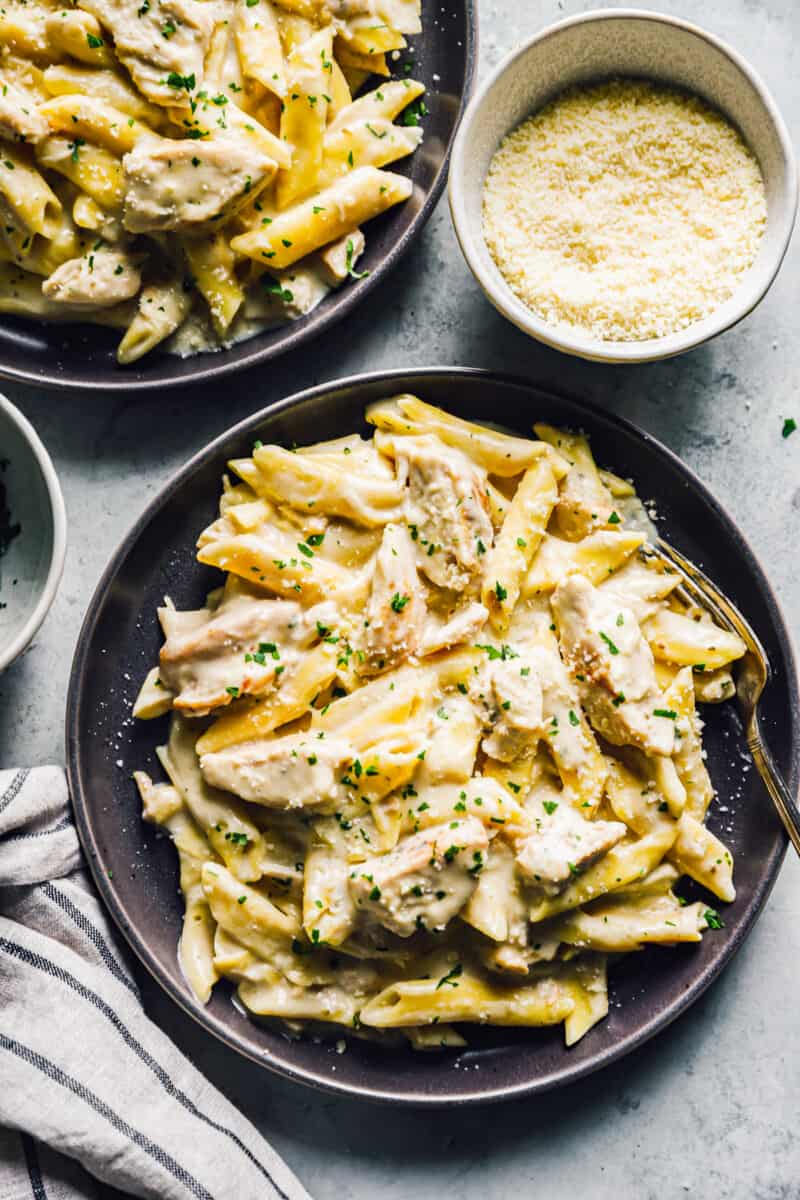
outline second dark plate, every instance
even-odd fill
[[[748,935],[776,877],[787,840],[750,760],[733,705],[709,706],[704,713],[708,766],[718,794],[708,824],[731,847],[736,863],[737,900],[724,908],[725,929],[707,933],[700,944],[639,952],[612,971],[610,1016],[570,1050],[564,1047],[562,1030],[471,1029],[469,1048],[459,1053],[416,1054],[352,1040],[341,1056],[331,1044],[290,1040],[250,1019],[233,1006],[227,985],[218,985],[206,1009],[196,1002],[180,972],[176,954],[182,911],[176,856],[170,843],[145,824],[131,774],[136,767],[157,770],[153,750],[166,736],[166,721],[134,724],[129,713],[140,682],[157,657],[161,639],[155,610],[167,592],[179,608],[197,607],[220,576],[195,562],[196,534],[216,516],[222,473],[229,458],[249,454],[255,439],[289,446],[369,430],[362,417],[367,403],[407,391],[473,420],[490,421],[529,437],[534,419],[586,430],[600,465],[636,481],[643,499],[655,502],[661,533],[706,570],[747,616],[764,645],[775,674],[762,702],[764,730],[786,779],[796,788],[800,753],[798,686],[791,646],[775,597],[745,538],[695,475],[665,447],[630,424],[578,400],[548,394],[522,381],[479,371],[443,368],[365,375],[310,390],[245,420],[195,456],[154,500],[115,553],[90,604],[74,660],[67,709],[68,774],[79,831],[100,893],[135,952],[172,998],[211,1033],[238,1052],[290,1078],[333,1091],[399,1104],[455,1104],[503,1099],[575,1081],[635,1048],[680,1015],[712,982]]]
[[[114,358],[121,332],[90,325],[60,325],[0,315],[0,377],[60,389],[139,391],[209,383],[233,372],[268,361],[303,344],[349,314],[372,291],[416,240],[434,209],[444,187],[451,145],[472,87],[476,54],[474,0],[422,0],[423,33],[409,39],[409,49],[390,67],[402,77],[404,65],[425,84],[428,113],[423,119],[425,139],[414,155],[391,166],[391,170],[411,177],[414,190],[409,200],[365,225],[367,247],[358,269],[370,272],[366,278],[349,282],[330,295],[308,316],[273,330],[265,331],[226,350],[182,359],[157,349],[132,366],[122,368]]]

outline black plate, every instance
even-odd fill
[[[484,372],[441,368],[371,374],[312,389],[245,420],[194,457],[160,493],[122,543],[101,580],[87,613],[73,666],[67,708],[68,773],[79,830],[97,884],[113,916],[139,957],[172,997],[203,1026],[233,1048],[288,1077],[331,1090],[399,1103],[466,1103],[535,1092],[573,1081],[627,1053],[682,1013],[713,980],[746,937],[775,880],[787,841],[760,781],[748,759],[733,705],[710,706],[705,714],[709,770],[719,793],[708,823],[730,846],[736,858],[737,901],[724,908],[725,929],[707,933],[700,944],[633,954],[612,973],[610,1016],[570,1050],[564,1049],[562,1028],[540,1031],[475,1029],[466,1052],[431,1055],[385,1049],[353,1040],[341,1056],[329,1045],[290,1041],[248,1019],[232,1006],[227,985],[219,985],[205,1010],[196,1003],[179,971],[175,955],[182,910],[174,848],[141,821],[139,801],[130,777],[135,768],[157,769],[152,748],[166,737],[166,721],[133,724],[129,711],[141,679],[157,658],[161,637],[154,610],[168,592],[179,608],[197,607],[220,576],[195,562],[197,532],[216,515],[221,474],[229,457],[250,453],[254,438],[292,445],[364,429],[363,412],[369,402],[406,390],[472,419],[487,419],[528,435],[534,418],[587,430],[600,464],[638,481],[643,498],[656,502],[662,532],[687,556],[702,565],[752,622],[768,653],[775,674],[763,701],[764,728],[781,769],[795,788],[800,754],[798,688],[792,649],[776,600],[744,537],[697,478],[668,449],[630,424],[577,400],[548,394],[525,382]]]
[[[344,317],[371,292],[411,246],[430,217],[444,187],[451,145],[473,85],[476,51],[474,0],[422,0],[423,33],[409,39],[409,47],[390,68],[402,77],[405,63],[427,87],[424,142],[412,156],[392,165],[390,169],[413,179],[412,197],[366,225],[367,246],[358,269],[371,272],[365,279],[349,282],[330,295],[309,315],[278,329],[264,332],[227,350],[182,359],[157,349],[135,364],[122,368],[114,358],[121,332],[88,325],[58,325],[0,315],[0,377],[62,389],[142,390],[205,383],[273,358],[304,343]]]

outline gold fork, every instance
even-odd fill
[[[764,649],[752,628],[732,602],[715,586],[702,570],[662,539],[644,546],[645,551],[670,569],[677,571],[683,581],[678,590],[683,592],[685,598],[705,609],[719,625],[737,634],[746,645],[747,651],[738,664],[737,697],[745,731],[746,741],[754,762],[795,850],[800,856],[800,811],[769,750],[761,735],[757,705],[770,678],[770,667]]]

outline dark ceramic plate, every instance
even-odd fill
[[[154,610],[167,592],[180,608],[198,607],[219,576],[195,562],[195,536],[216,515],[221,475],[228,458],[249,453],[255,438],[291,445],[367,429],[362,416],[367,403],[406,390],[475,420],[487,419],[526,435],[534,418],[587,430],[601,465],[640,482],[643,496],[656,502],[662,532],[685,554],[702,566],[748,616],[765,647],[775,673],[764,699],[764,728],[781,769],[795,787],[800,755],[800,716],[796,673],[788,635],[772,591],[744,538],[697,478],[666,448],[634,427],[580,401],[544,393],[525,382],[482,372],[441,368],[367,375],[306,391],[244,421],[194,457],[151,504],[123,542],[103,576],[88,611],[73,666],[67,709],[68,771],[79,830],[99,890],[134,951],[171,996],[201,1024],[235,1050],[288,1077],[334,1091],[398,1103],[442,1104],[492,1100],[540,1091],[575,1080],[627,1053],[678,1017],[714,979],[749,933],[775,879],[787,842],[756,772],[751,768],[733,706],[711,706],[705,714],[709,770],[719,793],[709,821],[736,855],[737,901],[724,909],[725,929],[707,934],[701,944],[632,955],[612,973],[610,1016],[570,1050],[564,1048],[562,1030],[473,1029],[467,1051],[432,1055],[381,1048],[352,1039],[342,1056],[330,1045],[291,1041],[249,1020],[233,1006],[227,984],[219,984],[205,1010],[196,1003],[178,969],[176,953],[182,910],[174,848],[143,822],[131,772],[140,766],[158,770],[152,750],[166,738],[166,721],[133,724],[129,713],[138,685],[157,656],[161,638]]]
[[[406,63],[426,87],[425,139],[416,153],[388,168],[413,179],[413,193],[409,199],[366,225],[367,248],[358,268],[370,274],[330,294],[311,314],[281,328],[262,333],[227,350],[182,359],[157,349],[132,366],[120,367],[114,357],[121,333],[89,325],[57,325],[0,315],[0,377],[62,389],[109,389],[130,391],[205,383],[273,358],[304,343],[344,317],[371,292],[411,246],[430,217],[444,187],[451,145],[472,87],[476,53],[474,0],[422,0],[423,33],[409,39],[409,47],[390,68],[402,77]]]

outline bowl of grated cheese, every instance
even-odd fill
[[[621,363],[663,359],[695,347],[736,324],[760,302],[776,276],[790,241],[797,207],[797,169],[786,125],[762,80],[734,49],[689,22],[644,10],[604,9],[551,25],[508,56],[481,87],[468,108],[453,148],[448,196],[456,234],[469,267],[492,304],[524,332],[551,347],[591,360]]]

